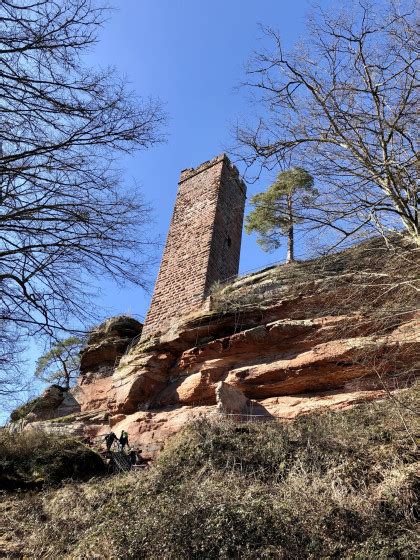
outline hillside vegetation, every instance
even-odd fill
[[[418,511],[416,507],[419,488],[417,447],[415,441],[418,387],[401,392],[397,402],[393,399],[359,406],[345,412],[320,414],[302,417],[290,423],[232,423],[228,421],[203,419],[190,425],[174,438],[149,472],[128,474],[93,480],[86,483],[66,483],[61,488],[6,496],[1,507],[7,510],[8,527],[6,537],[11,543],[14,538],[23,543],[19,553],[31,558],[182,559],[256,558],[277,559],[411,559],[416,556]],[[20,524],[20,535],[12,537]]]
[[[288,311],[289,318],[315,317],[329,315],[350,315],[355,312],[362,315],[367,323],[371,324],[369,331],[377,334],[382,331],[395,326],[418,307],[420,251],[407,237],[394,238],[386,244],[382,238],[375,237],[339,252],[325,255],[319,258],[295,262],[287,265],[274,266],[258,272],[240,277],[225,284],[213,284],[211,299],[213,308],[222,312],[232,312],[243,313],[252,308],[265,308],[277,304],[283,300],[293,300],[293,305]]]
[[[67,437],[50,435],[37,430],[33,430],[19,434],[10,433],[6,430],[2,430],[0,434],[0,490],[8,490],[34,488],[40,488],[45,485],[53,485],[59,483],[65,479],[80,480],[86,480],[97,474],[104,473],[106,469],[105,465],[100,455],[76,439]]]

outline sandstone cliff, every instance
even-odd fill
[[[138,342],[142,331],[142,325],[136,320],[127,316],[117,316],[107,320],[94,329],[89,336],[86,348],[81,352],[80,371],[77,387],[75,393],[83,411],[106,409],[112,384],[112,376],[122,357],[127,351],[130,346]]]
[[[152,455],[161,448],[167,438],[192,418],[221,410],[257,420],[274,417],[289,419],[306,412],[328,408],[343,408],[360,401],[378,398],[411,382],[419,373],[420,339],[419,316],[416,312],[418,288],[419,253],[404,241],[390,248],[380,240],[373,240],[339,253],[306,262],[269,268],[214,288],[210,300],[204,303],[202,311],[182,319],[159,337],[136,344],[140,325],[121,336],[111,337],[103,325],[82,355],[82,369],[75,395],[80,405],[80,411],[55,424],[51,419],[41,425],[49,431],[61,430],[96,437],[109,430],[128,430],[132,442],[140,445],[146,454]]]

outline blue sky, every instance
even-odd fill
[[[279,29],[286,44],[291,46],[304,32],[304,20],[310,4],[305,0],[288,1],[284,0],[211,0],[125,0],[118,3],[118,7],[101,33],[99,43],[90,57],[93,64],[113,65],[125,76],[137,93],[158,97],[164,102],[169,118],[167,143],[121,161],[128,180],[136,179],[154,210],[153,233],[164,242],[169,225],[175,199],[179,174],[182,169],[195,166],[226,150],[232,143],[231,129],[234,122],[249,110],[246,92],[237,87],[244,78],[244,66],[254,50],[263,46],[259,24],[274,26]],[[105,282],[101,287],[101,301],[109,314],[122,313],[144,316],[150,303],[150,295],[136,288],[119,290],[111,284]],[[243,235],[240,270],[244,272],[284,258],[284,250],[271,254],[264,253],[256,243],[255,238]],[[266,176],[257,183],[248,186],[248,196],[263,189],[274,176]],[[157,265],[152,273],[157,274]]]
[[[182,169],[196,166],[220,153],[232,144],[231,126],[249,110],[246,92],[238,87],[245,74],[244,67],[252,52],[268,45],[261,41],[262,33],[258,24],[270,25],[279,29],[285,44],[291,47],[304,32],[305,15],[309,8],[308,0],[211,0],[114,0],[111,4],[116,7],[99,36],[99,41],[87,58],[87,64],[94,66],[112,66],[130,82],[132,89],[140,95],[161,98],[169,117],[166,143],[129,157],[122,157],[119,163],[127,181],[134,181],[140,185],[146,199],[154,209],[154,222],[151,228],[152,236],[161,238],[162,246],[157,256],[159,260],[169,225],[176,194],[179,174]],[[142,319],[149,306],[151,294],[134,287],[119,288],[107,280],[98,285],[97,292],[103,318],[116,314],[127,313]],[[285,258],[283,250],[270,254],[262,252],[253,237],[243,235],[240,271],[245,272]],[[28,374],[33,371],[35,360],[44,349],[31,340],[28,352]],[[275,178],[273,174],[264,176],[258,183],[248,186],[248,196],[262,190]],[[158,270],[158,262],[151,272],[154,280]],[[305,247],[298,247],[298,253],[305,255]],[[39,391],[42,387],[38,384],[33,390]]]

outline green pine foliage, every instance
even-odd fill
[[[284,237],[288,235],[289,241],[290,260],[294,260],[293,249],[293,229],[295,225],[303,222],[305,218],[305,211],[309,209],[318,193],[314,186],[314,179],[307,171],[299,167],[295,167],[279,173],[275,182],[264,192],[255,195],[251,198],[250,202],[253,209],[246,218],[245,229],[248,234],[255,232],[259,235],[257,241],[265,251],[272,251],[279,248]]]
[[[85,340],[81,337],[71,336],[52,345],[50,349],[38,359],[35,371],[35,376],[46,382],[58,384],[68,388],[72,380],[79,373],[80,359],[80,352]]]

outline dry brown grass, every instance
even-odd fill
[[[407,316],[418,308],[420,285],[420,249],[412,245],[409,239],[397,239],[387,246],[382,238],[375,238],[338,253],[311,260],[276,267],[240,278],[225,285],[215,285],[212,290],[212,304],[214,309],[223,313],[235,312],[244,313],[252,309],[262,309],[288,301],[292,302],[288,309],[288,318],[311,318],[328,315],[358,315],[364,317],[372,332],[386,331],[405,321]]]
[[[83,444],[78,440],[73,438],[47,434],[41,431],[33,429],[19,433],[11,433],[3,429],[0,434],[0,490],[12,490],[18,488],[39,488],[45,485],[57,484],[66,479],[81,479],[85,480],[97,474],[105,472],[105,466],[101,457],[91,449]]]
[[[11,526],[22,526],[23,553],[31,558],[54,559],[118,559],[256,559],[413,559],[416,554],[418,511],[418,457],[407,427],[413,435],[417,429],[415,411],[418,406],[418,388],[414,387],[399,395],[405,409],[405,427],[393,401],[361,405],[345,412],[319,414],[300,418],[290,423],[240,424],[203,420],[190,425],[172,441],[151,471],[140,475],[128,474],[86,483],[68,483],[59,489],[8,497]]]

